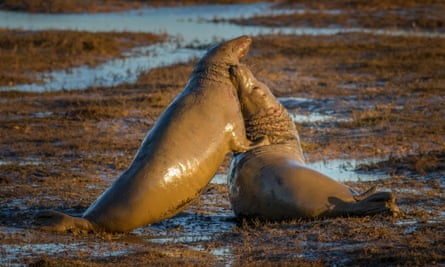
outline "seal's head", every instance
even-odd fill
[[[280,144],[287,143],[297,147],[298,153],[302,155],[298,132],[294,123],[288,112],[274,96],[270,90],[265,84],[258,81],[253,75],[247,66],[239,64],[229,67],[230,78],[232,83],[237,90],[239,101],[241,106],[241,110],[245,121],[246,135],[249,140],[255,141],[267,137],[271,144]]]
[[[230,78],[232,82],[238,91],[238,96],[240,100],[243,115],[245,119],[249,118],[265,111],[274,110],[278,109],[278,103],[268,87],[264,84],[256,79],[252,73],[247,66],[239,64],[233,65],[229,68]]]
[[[198,66],[204,67],[211,64],[223,64],[228,66],[238,64],[240,59],[244,57],[248,52],[252,42],[252,38],[248,36],[244,35],[236,38],[216,45],[210,48],[206,54],[201,58],[197,65]]]

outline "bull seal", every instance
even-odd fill
[[[247,139],[236,88],[232,84],[229,75],[229,66],[237,63],[247,52],[252,42],[250,37],[242,36],[211,48],[197,63],[185,88],[166,109],[146,136],[130,166],[84,213],[81,217],[74,217],[55,211],[45,211],[36,216],[43,230],[58,231],[93,231],[124,232],[174,216],[182,210],[193,200],[197,198],[216,172],[228,152],[244,152],[256,145]]]
[[[267,86],[257,81],[246,65],[231,66],[230,72],[232,81],[238,89],[238,93],[246,126],[247,135],[252,141],[266,134],[271,143],[234,156],[231,162],[228,180],[230,201],[235,214],[239,217],[254,217],[267,220],[281,220],[303,218],[331,217],[340,216],[361,216],[382,213],[397,213],[394,196],[388,192],[376,192],[375,186],[361,195],[355,192],[349,187],[336,181],[317,171],[305,166],[301,146],[295,126],[289,114],[281,104],[273,95]]]

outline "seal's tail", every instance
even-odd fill
[[[91,222],[86,219],[77,217],[73,217],[63,213],[55,211],[49,210],[51,211],[47,211],[39,212],[35,217],[35,221],[38,228],[44,231],[55,232],[66,232],[70,231],[75,232],[91,232],[95,230],[94,226]]]
[[[393,216],[396,216],[400,214],[400,211],[397,206],[395,202],[395,196],[390,192],[384,192],[370,193],[374,191],[372,191],[363,193],[363,198],[358,198],[356,202],[352,203],[348,213],[351,215],[360,216],[372,215],[379,214],[389,214]]]

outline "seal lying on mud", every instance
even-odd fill
[[[388,192],[381,192],[375,193],[375,187],[358,196],[351,188],[305,166],[297,131],[288,113],[273,95],[267,86],[257,81],[248,68],[242,65],[231,67],[230,71],[232,80],[237,88],[246,125],[247,136],[253,140],[266,134],[271,144],[256,148],[234,156],[231,163],[228,180],[230,198],[233,210],[238,217],[255,217],[267,220],[281,220],[288,219],[343,216],[356,216],[397,212],[393,195]]]
[[[230,152],[243,152],[254,146],[246,137],[244,124],[236,89],[229,78],[229,66],[239,63],[239,59],[246,54],[251,44],[251,37],[241,36],[210,49],[196,65],[185,88],[167,108],[146,136],[130,166],[85,212],[81,218],[73,217],[54,211],[41,212],[37,217],[44,230],[61,231],[73,230],[123,232],[168,218],[180,212],[193,200],[199,196],[202,190],[212,178],[223,161],[226,154]]]

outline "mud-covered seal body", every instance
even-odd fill
[[[252,142],[246,138],[244,124],[236,89],[229,79],[229,65],[238,64],[240,58],[245,55],[251,44],[251,37],[243,36],[221,44],[210,49],[196,65],[184,90],[172,102],[147,134],[129,168],[87,209],[81,218],[72,217],[55,211],[43,212],[37,216],[43,229],[56,231],[77,230],[100,230],[114,232],[127,231],[171,217],[181,211],[193,200],[199,196],[202,190],[213,177],[228,152],[242,152],[251,148]]]
[[[360,195],[356,193],[349,187],[336,181],[317,171],[305,166],[303,153],[295,126],[288,113],[270,91],[266,85],[257,81],[248,68],[244,64],[231,67],[231,79],[237,88],[246,125],[247,136],[252,139],[261,138],[266,135],[271,144],[252,149],[246,152],[237,154],[233,157],[228,175],[229,195],[233,210],[238,217],[255,217],[267,220],[279,220],[305,218],[344,216],[355,216],[370,215],[380,213],[393,213],[398,211],[393,195],[388,192],[378,192],[373,188]]]

